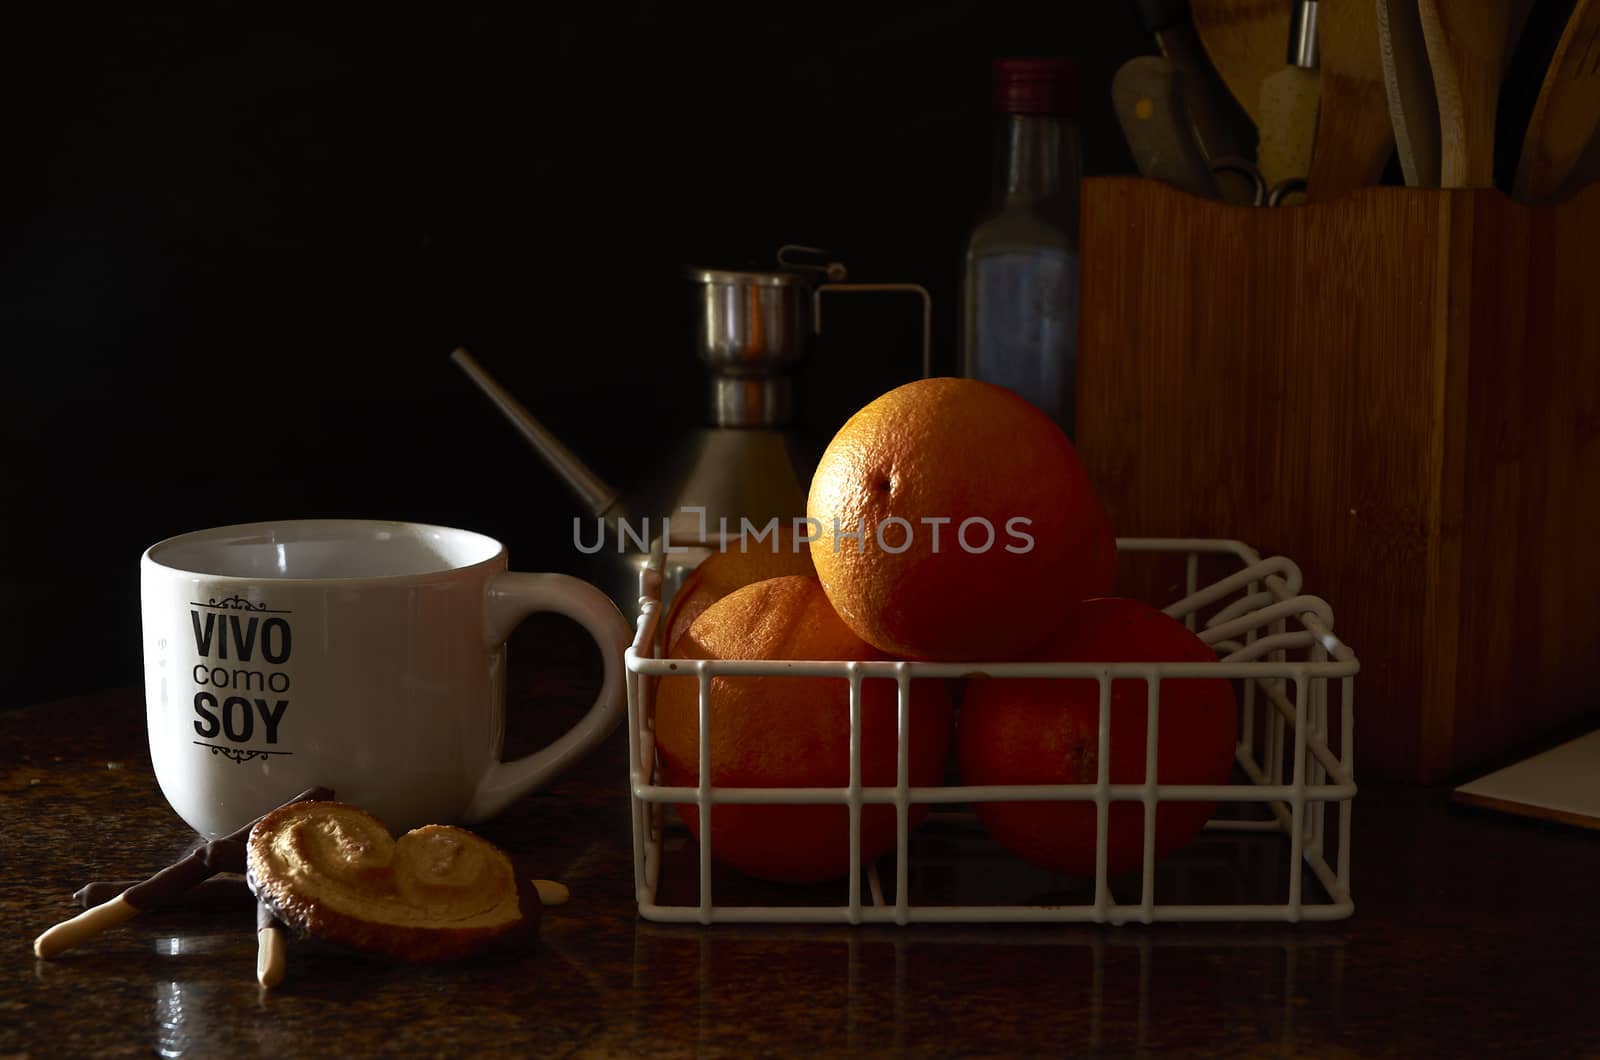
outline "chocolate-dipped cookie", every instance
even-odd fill
[[[356,949],[416,962],[458,958],[488,948],[534,937],[543,905],[534,886],[520,874],[507,854],[465,829],[440,825],[423,826],[394,840],[380,820],[358,808],[337,802],[306,802],[285,806],[266,815],[252,828],[247,847],[247,883],[260,902],[293,932]]]

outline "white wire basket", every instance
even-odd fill
[[[660,658],[662,559],[660,543],[641,575],[641,610],[633,643],[626,653],[634,877],[640,915],[650,921],[677,923],[787,923],[1222,922],[1338,920],[1353,914],[1350,879],[1355,654],[1333,634],[1333,610],[1323,599],[1303,593],[1300,569],[1286,557],[1261,558],[1253,548],[1233,540],[1127,538],[1117,541],[1121,556],[1182,563],[1182,597],[1164,607],[1218,652],[1217,663],[993,663],[716,661]],[[803,676],[848,681],[851,730],[849,784],[832,788],[718,787],[702,767],[697,788],[661,785],[653,737],[653,676],[698,678],[700,762],[708,762],[710,682],[717,676]],[[980,672],[989,678],[1094,678],[1099,686],[1098,777],[1093,785],[910,785],[906,735],[913,679],[961,678]],[[823,804],[847,806],[851,841],[849,874],[836,888],[759,886],[713,864],[711,807],[720,804]],[[1230,678],[1238,693],[1237,783],[1202,785],[1161,784],[1156,769],[1162,681],[1195,677]],[[1093,880],[1072,881],[1016,862],[984,837],[972,807],[974,802],[1091,801],[1096,808],[1096,871]],[[879,788],[861,784],[861,686],[871,679],[892,679],[898,685],[898,784]],[[1111,681],[1143,679],[1148,691],[1145,783],[1110,783]],[[1158,861],[1154,855],[1156,807],[1162,802],[1211,801],[1219,808],[1193,847]],[[1114,878],[1107,873],[1108,807],[1118,800],[1143,803],[1142,868]],[[894,805],[897,819],[895,848],[865,864],[857,840],[863,805]],[[695,844],[668,805],[696,807],[703,842]],[[908,808],[924,803],[933,811],[913,829]],[[1202,567],[1219,574],[1202,586]]]

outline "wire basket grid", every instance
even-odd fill
[[[1303,594],[1300,569],[1286,557],[1263,558],[1242,542],[1216,539],[1124,538],[1117,545],[1125,553],[1178,553],[1185,558],[1185,595],[1163,611],[1182,621],[1220,654],[1217,663],[949,663],[878,661],[840,662],[670,659],[658,657],[662,557],[659,545],[641,575],[641,609],[635,638],[626,655],[635,888],[641,915],[652,921],[713,923],[766,922],[920,923],[927,922],[1088,921],[1103,923],[1178,921],[1287,921],[1343,919],[1354,912],[1349,883],[1353,771],[1353,679],[1360,665],[1351,649],[1333,634],[1333,609],[1319,597]],[[699,686],[699,762],[710,762],[710,695],[714,677],[773,676],[843,679],[849,683],[849,780],[844,788],[716,787],[702,767],[695,788],[659,784],[652,727],[652,677],[694,676]],[[1000,678],[1094,679],[1099,693],[1097,776],[1093,784],[953,785],[913,786],[909,781],[910,684],[913,680],[977,676]],[[1096,809],[1096,864],[1093,901],[1079,904],[919,904],[910,900],[910,806],[921,804],[967,804],[992,801],[1092,801]],[[723,804],[839,804],[848,807],[851,860],[843,905],[718,905],[713,902],[711,808]],[[1159,802],[1261,803],[1270,815],[1262,820],[1213,818],[1208,830],[1288,835],[1290,873],[1285,901],[1199,904],[1157,903],[1155,892],[1155,817]],[[1227,678],[1242,683],[1240,737],[1234,756],[1248,784],[1161,785],[1156,774],[1162,681],[1183,678]],[[658,903],[664,807],[669,803],[698,807],[699,902],[690,906]],[[862,682],[893,679],[897,687],[897,780],[895,786],[865,786],[861,779]],[[1113,784],[1110,775],[1112,681],[1142,679],[1147,691],[1144,783]],[[1140,900],[1114,902],[1107,872],[1108,814],[1115,801],[1141,802],[1144,812]],[[863,866],[859,840],[863,805],[895,806],[894,889],[886,898],[876,861]],[[1203,587],[1198,584],[1201,556],[1237,561],[1240,569]],[[1329,744],[1328,682],[1340,681],[1338,754]],[[1308,902],[1298,866],[1306,864],[1328,899]],[[1328,857],[1327,807],[1338,806],[1333,863]],[[1198,613],[1210,606],[1216,609],[1197,630]],[[1256,740],[1258,707],[1263,712],[1261,745]]]

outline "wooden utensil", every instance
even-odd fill
[[[1327,200],[1378,182],[1395,144],[1386,91],[1375,0],[1319,0],[1320,91],[1314,148],[1309,169],[1307,195],[1313,201]]]
[[[1527,128],[1512,190],[1516,199],[1535,203],[1552,197],[1564,186],[1600,124],[1600,2],[1579,0],[1558,43]]]
[[[1213,65],[1231,93],[1259,128],[1261,122],[1261,86],[1264,79],[1282,69],[1284,48],[1293,4],[1292,0],[1190,0],[1191,15],[1195,29]]]
[[[1534,0],[1533,7],[1515,44],[1507,58],[1499,95],[1495,132],[1494,185],[1509,193],[1514,184],[1525,135],[1560,41],[1575,7],[1576,0]]]
[[[1117,71],[1112,83],[1112,100],[1118,118],[1141,175],[1166,182],[1193,194],[1217,199],[1218,187],[1192,131],[1192,124],[1185,108],[1183,76],[1168,60],[1155,56],[1141,56],[1128,61]]]
[[[1493,186],[1494,128],[1500,86],[1508,54],[1532,5],[1532,0],[1417,0],[1428,57],[1432,67],[1440,114],[1441,185],[1450,188],[1481,188]]]
[[[1377,0],[1376,13],[1386,93],[1397,153],[1406,184],[1415,187],[1437,187],[1440,180],[1440,140],[1438,103],[1416,0]]]

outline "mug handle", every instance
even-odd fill
[[[605,669],[599,696],[582,719],[556,741],[538,751],[513,761],[494,763],[480,783],[462,818],[468,823],[479,822],[499,812],[520,797],[549,782],[602,741],[615,729],[625,713],[624,653],[632,638],[627,623],[613,602],[592,585],[574,577],[551,573],[500,572],[488,585],[486,604],[487,634],[490,644],[503,644],[519,622],[536,612],[556,612],[577,621],[598,645]]]

